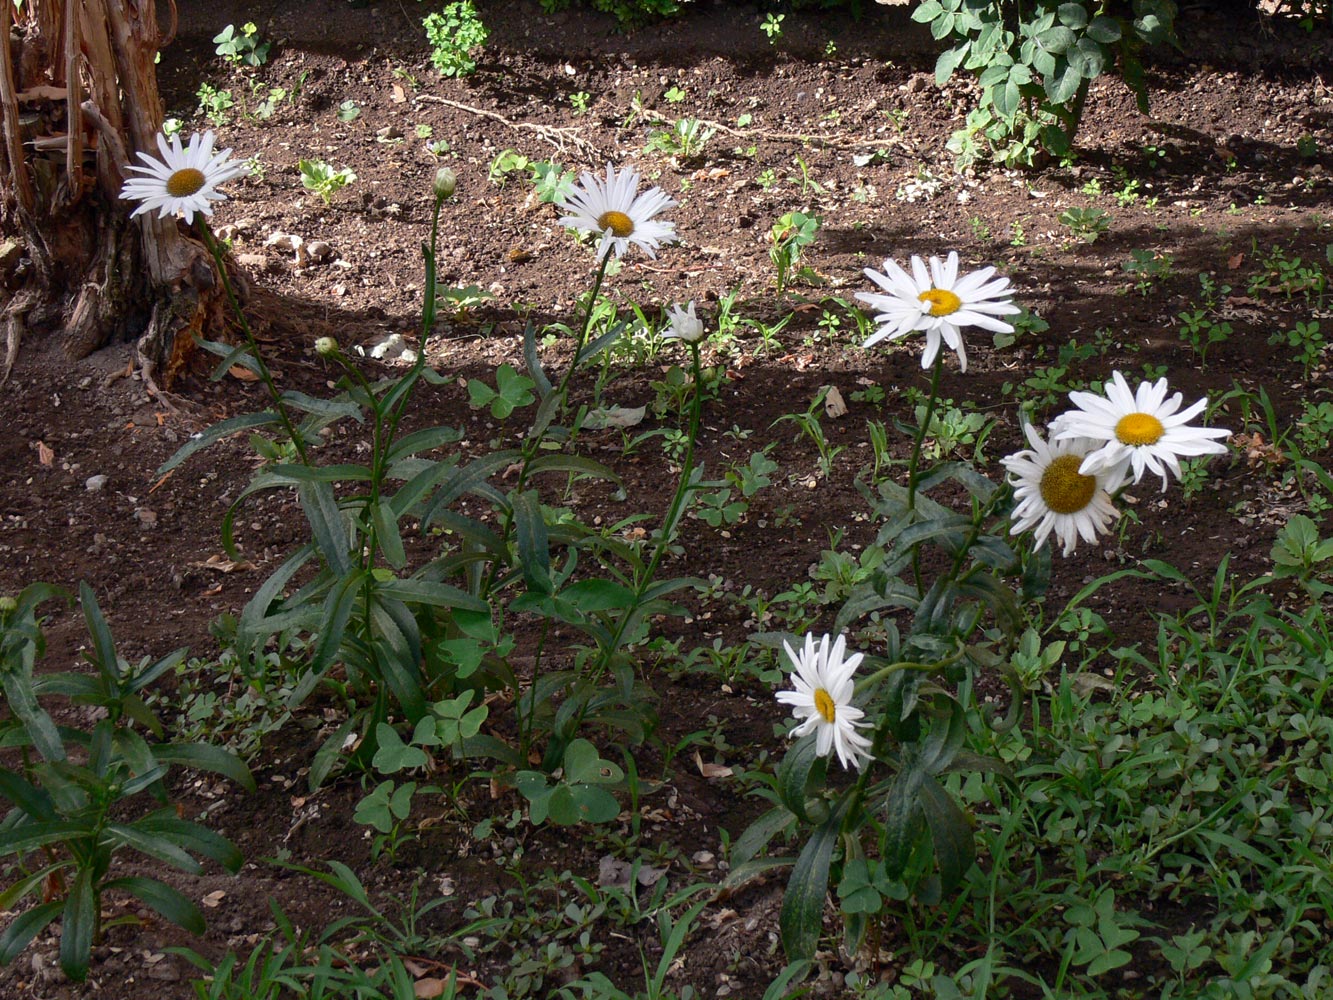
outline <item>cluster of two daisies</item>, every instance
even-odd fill
[[[1207,406],[1204,399],[1181,411],[1181,393],[1169,397],[1166,378],[1131,389],[1121,373],[1115,372],[1104,396],[1086,392],[1070,393],[1075,408],[1052,421],[1047,442],[1030,424],[1023,427],[1030,447],[1002,459],[1015,495],[1011,534],[1032,530],[1036,548],[1054,532],[1068,556],[1079,538],[1092,543],[1117,517],[1112,497],[1130,481],[1138,482],[1147,470],[1162,477],[1165,490],[1170,472],[1179,478],[1181,458],[1224,452],[1225,430],[1189,426],[1188,421]],[[958,254],[951,252],[946,259],[911,257],[909,271],[886,259],[883,273],[867,268],[864,274],[882,290],[856,296],[876,310],[877,331],[863,346],[924,332],[923,369],[936,364],[943,344],[956,353],[963,372],[968,361],[962,331],[973,326],[993,332],[1013,332],[1004,318],[1021,311],[1012,303],[1010,282],[991,267],[960,275]],[[862,654],[845,655],[845,639],[809,636],[800,655],[788,646],[794,690],[779,693],[778,700],[791,705],[798,722],[793,737],[817,733],[817,751],[824,756],[835,750],[843,766],[860,766],[869,755],[870,742],[857,731],[864,713],[851,704],[854,672]],[[562,201],[562,225],[599,236],[598,257],[604,265],[611,253],[620,259],[632,243],[652,257],[661,245],[676,240],[673,223],[656,217],[676,203],[656,186],[640,193],[637,171],[607,166],[605,180],[587,172]],[[226,198],[217,187],[243,172],[244,165],[229,162],[230,149],[214,153],[214,135],[209,131],[182,148],[179,137],[157,137],[161,160],[140,151],[143,164],[128,168],[144,175],[127,181],[121,197],[140,202],[135,215],[157,208],[160,217],[179,215],[192,222],[195,214],[212,215],[212,202]],[[668,336],[696,345],[705,335],[692,303],[670,308]]]

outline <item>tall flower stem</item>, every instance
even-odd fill
[[[908,474],[908,488],[907,509],[914,512],[918,485],[918,471],[921,454],[925,437],[937,404],[940,380],[944,361],[944,351],[939,351],[931,369],[930,391],[927,401],[924,415],[917,428],[909,461]]]
[[[582,351],[586,342],[600,289],[603,283],[611,255],[607,253],[602,256],[588,300],[587,305],[575,345],[574,355],[556,390],[563,401],[573,374],[578,365]]]
[[[690,351],[694,392],[692,397],[689,430],[678,485],[663,522],[653,554],[638,580],[632,602],[621,617],[603,653],[599,671],[620,646],[627,630],[653,581],[659,565],[669,548],[693,485],[694,462],[693,457],[701,421],[702,403],[702,373],[699,343],[687,343]]]
[[[199,228],[205,244],[214,260],[231,308],[244,335],[257,373],[265,385],[285,430],[297,451],[301,464],[309,466],[310,462],[304,441],[294,423],[269,369],[263,358],[260,348],[237,297],[226,266],[222,250],[205,219],[200,215]]]

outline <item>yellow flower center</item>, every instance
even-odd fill
[[[1136,412],[1122,417],[1116,424],[1115,431],[1117,439],[1124,444],[1134,446],[1151,445],[1157,443],[1166,431],[1160,420],[1151,414]]]
[[[962,305],[961,298],[951,291],[933,288],[921,293],[918,297],[919,301],[929,304],[929,314],[936,317],[946,316],[958,311]]]
[[[814,701],[815,707],[825,722],[831,724],[835,722],[836,716],[836,703],[824,688],[817,688],[814,693]]]
[[[634,221],[626,214],[612,209],[603,213],[597,220],[599,228],[603,231],[610,229],[614,237],[624,238],[630,236],[634,231]]]
[[[1047,507],[1054,513],[1064,515],[1076,513],[1086,508],[1091,501],[1096,490],[1096,477],[1080,474],[1078,470],[1084,457],[1077,455],[1063,455],[1054,459],[1042,474],[1039,488],[1040,494]]]
[[[195,194],[203,188],[206,182],[206,178],[203,172],[194,168],[185,168],[176,171],[169,177],[166,183],[167,193],[173,197],[181,198],[190,196]]]

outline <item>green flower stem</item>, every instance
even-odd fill
[[[849,793],[849,805],[845,815],[843,832],[850,832],[854,827],[847,824],[860,816],[860,805],[865,796],[872,763],[878,759],[887,741],[890,727],[888,717],[882,717],[876,728],[870,752],[870,758],[860,770],[855,784]],[[955,662],[963,656],[965,650],[961,647],[947,658],[933,663],[925,663],[914,661],[901,661],[886,665],[870,675],[857,681],[854,690],[858,694],[892,674],[905,670],[932,672],[946,667]]]
[[[555,390],[563,407],[566,403],[569,384],[578,365],[580,355],[586,342],[599,292],[604,280],[610,257],[608,253],[601,261],[597,270],[575,346],[574,356]],[[522,492],[526,485],[530,465],[539,453],[542,437],[541,433],[529,432],[521,448],[519,467],[514,493]],[[482,599],[488,599],[491,589],[498,578],[499,562],[493,560],[481,587],[479,595]],[[500,538],[508,538],[513,525],[513,512],[511,508],[506,513],[500,533]]]
[[[948,577],[956,578],[967,555],[979,536],[984,522],[1002,501],[1008,499],[1012,493],[1012,488],[1006,480],[995,490],[986,502],[974,515],[969,534],[963,544],[956,553]]]
[[[924,414],[917,429],[911,454],[909,459],[907,509],[910,514],[915,512],[920,459],[926,433],[932,419],[938,398],[939,386],[944,360],[944,352],[942,348],[937,354],[931,370],[930,390]],[[912,550],[912,563],[913,575],[918,594],[922,591],[922,583],[920,543],[916,543]]]
[[[651,584],[662,559],[669,548],[684,509],[685,502],[692,489],[692,476],[694,469],[693,455],[701,421],[702,403],[702,372],[699,343],[689,343],[694,391],[692,398],[689,429],[679,482],[671,503],[663,521],[659,538],[651,559],[639,579],[632,604],[619,619],[617,626],[603,653],[597,675],[620,646],[629,623]]]
[[[556,391],[564,400],[573,373],[578,365],[579,357],[586,342],[597,300],[610,259],[610,254],[606,253],[601,259],[590,294],[580,330],[576,342],[573,359],[561,380]]]
[[[302,465],[311,465],[304,441],[298,432],[267,365],[264,360],[257,341],[236,295],[223,256],[222,250],[203,216],[199,216],[199,225],[204,241],[214,260],[231,308],[245,337],[260,377],[269,393],[285,430],[297,451]]]
[[[961,649],[948,657],[939,661],[926,663],[915,661],[900,661],[884,666],[872,674],[858,680],[854,686],[855,693],[860,694],[888,676],[904,670],[920,672],[934,672],[946,668],[961,658],[964,650]]]
[[[918,470],[924,439],[937,403],[939,386],[944,360],[944,352],[942,348],[937,354],[931,372],[930,391],[924,415],[917,429],[909,461],[908,476],[908,492],[907,507],[909,511],[914,511],[918,482]]]

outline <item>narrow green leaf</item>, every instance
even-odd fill
[[[91,832],[90,828],[82,823],[66,821],[25,823],[5,830],[5,835],[0,847],[0,856],[24,854],[40,847],[82,837],[87,838]]]
[[[968,818],[945,789],[934,777],[930,776],[923,781],[920,790],[919,802],[931,832],[935,855],[939,868],[943,891],[949,892],[959,885],[976,858],[975,840],[972,827]]]
[[[282,401],[292,408],[332,420],[350,418],[362,425],[365,421],[361,406],[344,395],[338,396],[330,399],[315,397],[296,390],[284,390],[281,394]]]
[[[280,463],[272,466],[266,473],[265,487],[299,485],[303,483],[337,483],[347,481],[369,481],[372,477],[372,472],[368,467],[352,463],[344,463],[331,465],[311,466],[293,463]],[[253,484],[249,490],[253,491]]]
[[[532,591],[549,596],[555,588],[551,574],[549,543],[546,526],[539,498],[535,490],[528,490],[512,496],[515,532],[524,580]]]
[[[277,425],[282,422],[276,413],[264,411],[257,413],[246,414],[227,419],[214,425],[198,435],[193,437],[156,470],[155,476],[161,477],[171,471],[196,452],[213,444],[220,440],[238,432],[264,426]]]
[[[153,748],[154,757],[159,761],[177,764],[192,769],[209,771],[229,778],[251,792],[256,791],[256,784],[249,768],[239,756],[221,746],[203,743],[187,743],[183,744],[159,744]]]
[[[175,844],[152,832],[146,832],[140,828],[142,822],[134,825],[110,824],[105,828],[106,834],[125,845],[158,860],[165,862],[192,874],[198,874],[203,870],[196,860]]]
[[[832,854],[839,835],[842,815],[834,814],[814,830],[798,857],[788,882],[780,915],[780,928],[783,947],[789,961],[813,958],[822,930],[823,910],[828,891],[828,880]]]
[[[326,482],[307,482],[300,485],[298,494],[315,542],[325,561],[338,576],[343,576],[351,568],[352,562],[349,553],[349,537],[347,523],[339,507],[331,485]]]
[[[541,364],[537,348],[535,333],[535,325],[529,320],[525,326],[523,350],[525,362],[529,375],[533,380],[540,396],[545,398],[552,390],[552,385]]]
[[[132,826],[147,835],[167,840],[184,850],[207,857],[232,872],[238,871],[245,859],[233,843],[223,836],[197,823],[177,817],[172,808],[168,807],[144,817]]]
[[[805,823],[820,823],[827,817],[827,808],[822,799],[814,799],[815,809],[811,813],[810,786],[823,787],[828,760],[818,755],[815,734],[809,734],[796,742],[788,751],[779,767],[777,779],[777,792],[783,805]]]
[[[768,845],[772,838],[790,826],[797,818],[785,807],[775,807],[759,817],[732,843],[728,860],[733,870],[751,860]]]
[[[359,598],[364,575],[360,568],[352,568],[330,590],[323,605],[321,631],[311,659],[310,671],[319,676],[332,663],[340,648],[348,625]]]
[[[436,607],[464,610],[488,614],[491,608],[487,602],[456,587],[416,577],[387,581],[378,584],[377,591],[380,596],[400,601],[408,605],[421,604]]]
[[[53,901],[35,906],[23,912],[13,919],[0,937],[0,966],[10,965],[31,941],[60,914],[65,901]]]
[[[387,562],[395,569],[401,569],[408,563],[397,523],[397,515],[389,501],[381,500],[372,506],[372,516],[376,532],[376,541]]]
[[[59,955],[61,969],[72,981],[81,982],[86,978],[90,963],[92,943],[97,924],[97,894],[93,885],[93,873],[91,868],[80,869],[72,883],[62,914],[61,937]]]
[[[113,684],[118,685],[120,674],[118,661],[113,638],[92,589],[86,581],[80,581],[79,598],[89,635],[93,645],[93,662],[99,667],[99,672]]]
[[[33,745],[45,761],[52,762],[66,759],[66,753],[53,719],[39,704],[29,671],[5,673],[1,678],[5,698],[12,713],[19,721]]]
[[[436,426],[412,432],[396,440],[388,453],[386,465],[392,467],[407,457],[434,450],[445,445],[456,443],[462,439],[463,433],[458,427]]]
[[[103,886],[103,894],[108,890],[121,890],[132,895],[174,924],[196,935],[203,935],[206,929],[204,917],[196,905],[177,890],[155,879],[143,877],[126,877],[107,882]]]

